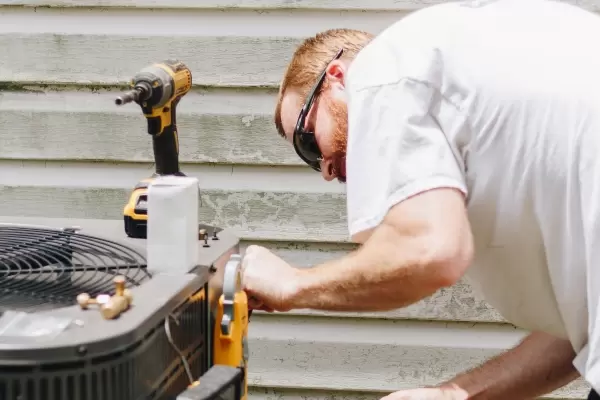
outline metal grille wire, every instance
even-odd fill
[[[22,226],[0,223],[0,313],[7,310],[22,311],[37,311],[74,305],[78,294],[85,292],[93,297],[105,293],[113,294],[113,276],[122,275],[126,278],[126,287],[136,286],[151,277],[147,271],[145,258],[138,252],[120,243],[89,235],[78,233],[73,228],[57,229]]]

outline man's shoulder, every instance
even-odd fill
[[[406,78],[410,78],[418,80],[427,80],[427,74],[432,73],[431,68],[435,69],[450,32],[455,29],[462,12],[464,2],[451,2],[429,6],[413,12],[384,29],[371,40],[357,55],[350,65],[347,84],[350,90],[361,90],[365,88],[392,84]]]

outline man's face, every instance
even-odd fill
[[[345,69],[343,63],[335,61],[328,67],[327,76],[322,92],[318,94],[312,106],[307,115],[304,128],[315,133],[316,140],[323,157],[321,164],[322,175],[325,180],[330,181],[336,178],[341,182],[345,182],[346,178],[345,162],[348,128],[347,115],[347,106],[345,97],[343,80]],[[293,139],[293,132],[305,99],[296,92],[289,92],[283,97],[281,109],[282,122],[286,135],[287,140],[291,143]]]

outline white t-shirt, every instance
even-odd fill
[[[527,330],[540,330],[570,340],[578,355],[573,363],[591,385],[600,390],[600,333],[598,303],[600,292],[600,17],[565,3],[542,0],[495,0],[446,3],[416,11],[385,30],[359,53],[349,69],[346,82],[349,112],[349,136],[347,152],[347,211],[350,235],[378,225],[390,207],[423,190],[439,187],[455,187],[467,194],[469,216],[475,241],[475,260],[467,275],[489,303],[509,321]]]

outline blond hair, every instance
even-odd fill
[[[353,59],[360,50],[372,39],[373,35],[363,31],[351,29],[331,29],[304,40],[296,50],[286,70],[280,86],[274,115],[275,125],[280,136],[285,137],[281,116],[282,99],[288,91],[298,92],[302,97],[306,97],[310,88],[315,84],[319,75],[339,50],[343,48],[344,52],[341,59]]]

